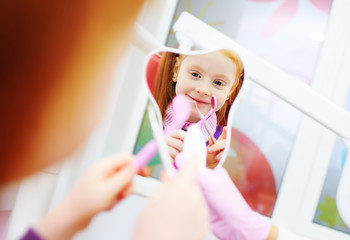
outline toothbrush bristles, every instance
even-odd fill
[[[206,130],[210,137],[214,144],[215,143],[216,143],[215,137],[213,135],[209,130],[209,127],[206,121],[204,121],[204,125]],[[196,108],[199,114],[201,119],[205,118],[204,117],[204,116],[200,111],[198,108],[197,104],[198,103],[194,102]]]

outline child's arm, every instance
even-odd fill
[[[88,226],[92,218],[101,211],[112,209],[118,202],[133,192],[133,178],[137,171],[135,165],[130,161],[134,158],[131,156],[114,156],[97,162],[88,170],[68,197],[55,209],[44,218],[35,229],[42,238],[47,239],[71,239],[75,234]]]
[[[181,239],[204,239],[210,232],[208,208],[202,192],[197,181],[201,165],[199,160],[195,157],[191,159],[183,159],[184,155],[179,154],[179,159],[181,163],[179,170],[173,178],[168,178],[166,174],[161,175],[162,184],[155,194],[149,199],[142,211],[137,222],[135,230],[134,240],[157,240],[172,239],[176,240]]]
[[[220,160],[223,154],[223,151],[226,145],[227,129],[227,127],[224,127],[222,133],[216,142],[217,143],[213,143],[211,139],[209,139],[209,145],[207,149],[207,167],[212,169],[216,167]]]
[[[179,129],[171,132],[166,138],[166,145],[167,143],[169,153],[173,160],[174,160],[178,153],[182,152],[184,137],[185,139],[186,132],[180,129]]]
[[[273,225],[269,219],[252,210],[246,202],[224,168],[220,168],[214,171],[210,169],[206,169],[202,171],[199,180],[201,186],[209,208],[212,231],[218,238],[223,240],[234,239],[241,239],[272,240],[277,239],[278,229]]]

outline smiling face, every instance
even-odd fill
[[[217,100],[217,106],[215,110],[216,112],[223,106],[229,95],[235,80],[236,72],[236,66],[234,62],[217,50],[216,52],[199,55],[191,55],[187,56],[183,59],[180,67],[178,70],[176,87],[175,89],[176,95],[183,94],[193,100],[190,119],[189,117],[189,122],[196,122],[200,120],[198,112],[196,109],[195,104],[203,115],[207,114],[211,108],[211,99],[212,95],[215,95]]]

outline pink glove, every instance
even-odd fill
[[[199,183],[201,186],[209,208],[211,221],[212,231],[219,239],[259,240],[266,239],[269,234],[271,226],[271,222],[250,208],[234,184],[224,168],[221,168],[216,170],[206,169],[203,171],[199,178]]]

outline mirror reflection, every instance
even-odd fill
[[[166,141],[171,158],[175,160],[177,155],[182,151],[183,143],[188,127],[192,124],[198,124],[202,131],[203,137],[207,144],[207,167],[214,168],[223,160],[223,151],[226,145],[226,141],[229,141],[226,136],[227,132],[228,118],[231,108],[242,86],[244,77],[244,69],[242,61],[239,55],[231,50],[224,49],[198,54],[181,54],[176,52],[164,51],[153,55],[148,62],[146,76],[149,89],[158,105],[162,116],[164,130],[167,136]],[[172,101],[175,96],[184,95],[190,103],[190,113],[187,120],[177,121],[176,115],[182,111],[181,106],[173,107]]]

